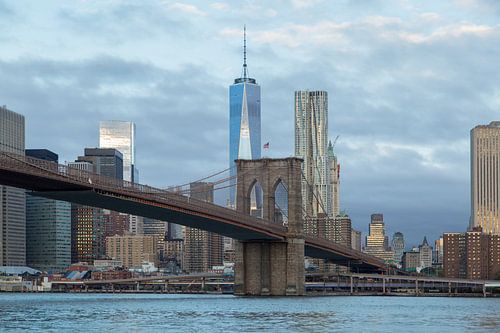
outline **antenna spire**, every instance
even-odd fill
[[[243,77],[246,82],[247,76],[247,71],[246,54],[246,25],[244,25],[244,60],[243,69],[244,73]]]

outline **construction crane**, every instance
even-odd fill
[[[332,149],[335,147],[336,143],[340,136],[341,135],[337,135],[335,139],[334,140],[333,144],[332,145]]]

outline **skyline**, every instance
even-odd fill
[[[271,142],[270,158],[293,155],[293,91],[301,89],[327,90],[330,96],[330,136],[341,135],[335,149],[341,166],[341,208],[347,210],[353,220],[353,226],[367,234],[370,213],[383,212],[390,236],[396,231],[404,232],[408,245],[418,244],[425,234],[432,240],[447,231],[466,231],[470,214],[469,132],[474,126],[498,119],[500,102],[499,70],[493,66],[499,53],[500,28],[499,23],[500,6],[492,1],[451,1],[436,6],[426,1],[419,10],[406,2],[386,5],[378,1],[362,6],[353,1],[345,1],[324,10],[325,3],[320,1],[308,7],[301,1],[279,1],[260,11],[274,19],[252,17],[236,4],[216,5],[155,1],[137,6],[128,1],[82,2],[56,8],[53,2],[41,5],[0,1],[0,40],[5,45],[0,56],[0,104],[26,117],[27,148],[47,148],[59,154],[61,161],[72,161],[87,147],[98,147],[98,121],[116,119],[137,123],[137,161],[142,183],[160,186],[175,185],[227,167],[228,86],[241,70],[241,31],[245,20],[248,34],[250,73],[262,86],[262,142]],[[206,45],[218,45],[215,51]]]

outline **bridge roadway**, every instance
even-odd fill
[[[259,240],[264,241],[279,241],[285,239],[287,230],[284,226],[257,218],[226,208],[161,189],[102,176],[51,162],[9,153],[1,152],[0,157],[0,184],[30,190],[28,194],[116,211],[165,221],[212,232],[243,241]],[[328,240],[305,235],[305,255],[311,257],[325,259],[333,263],[350,266],[359,272],[378,272],[389,270],[382,260]]]

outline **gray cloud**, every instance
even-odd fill
[[[341,166],[341,205],[352,216],[354,226],[367,231],[370,213],[384,212],[389,232],[402,231],[414,245],[426,235],[435,240],[443,231],[460,231],[466,228],[469,216],[469,129],[500,117],[500,69],[496,65],[500,52],[500,32],[493,14],[471,15],[453,0],[442,9],[428,5],[421,9],[407,8],[397,2],[371,1],[368,6],[359,1],[325,2],[296,11],[286,6],[278,6],[274,18],[263,16],[253,19],[247,13],[240,13],[247,3],[232,3],[228,11],[214,13],[204,5],[198,5],[208,15],[196,18],[181,18],[150,3],[139,6],[130,2],[96,11],[78,11],[71,7],[55,9],[54,26],[63,31],[53,36],[70,36],[71,40],[62,39],[62,44],[81,45],[91,56],[82,60],[75,57],[34,58],[21,53],[16,57],[0,58],[0,103],[26,115],[28,146],[50,148],[69,161],[81,154],[84,147],[98,145],[98,121],[106,119],[131,120],[137,122],[137,156],[142,182],[158,186],[183,183],[227,167],[228,115],[227,87],[241,71],[224,62],[229,58],[239,63],[241,47],[236,47],[242,33],[226,27],[240,28],[243,19],[249,26],[250,72],[262,86],[263,142],[271,141],[270,156],[293,155],[293,92],[300,89],[328,90],[330,102],[329,136],[341,135],[336,148]],[[109,45],[140,43],[149,40],[147,52],[135,47],[133,57],[126,53],[104,56]],[[157,42],[164,58],[151,60]],[[257,3],[253,7],[266,14],[266,3]],[[450,7],[458,18],[448,16]]]
[[[186,21],[182,21],[176,18],[174,14],[167,10],[167,6],[161,6],[146,2],[139,4],[132,2],[125,1],[125,2],[110,6],[104,6],[98,10],[77,11],[73,6],[68,6],[59,10],[57,14],[61,29],[67,29],[68,28],[75,33],[84,35],[96,41],[103,40],[108,43],[123,43],[128,42],[132,39],[140,40],[144,38],[149,39],[162,37],[166,35],[174,35],[187,37],[191,32],[189,25]]]
[[[342,169],[342,189],[341,206],[349,212],[355,226],[367,231],[370,214],[376,212],[385,213],[388,230],[405,232],[411,244],[416,244],[426,235],[435,240],[444,231],[461,231],[467,227],[469,216],[469,131],[474,125],[488,123],[500,116],[498,97],[500,85],[496,79],[500,74],[500,69],[493,65],[500,54],[500,34],[497,28],[485,35],[466,34],[445,36],[417,43],[385,38],[392,29],[401,30],[400,26],[369,30],[356,26],[343,33],[345,38],[351,45],[364,45],[363,50],[353,49],[342,51],[326,46],[310,60],[308,55],[284,76],[280,75],[260,80],[272,88],[263,91],[265,116],[279,121],[265,123],[264,132],[280,147],[278,155],[289,155],[293,150],[293,91],[299,89],[320,89],[329,91],[330,107],[330,136],[342,135],[336,147]],[[263,51],[257,62],[264,62],[268,59]],[[300,52],[309,45],[305,42],[296,48]],[[286,61],[281,57],[275,61]],[[310,52],[318,52],[314,47]]]
[[[138,164],[143,182],[164,186],[204,174],[209,169],[223,169],[226,165],[226,114],[224,98],[225,92],[223,87],[210,83],[215,81],[201,68],[187,67],[175,72],[162,69],[146,63],[130,62],[108,57],[98,57],[87,61],[69,62],[42,60],[26,60],[11,62],[0,62],[0,72],[4,73],[0,87],[0,100],[14,110],[26,115],[28,146],[49,148],[60,154],[63,159],[71,160],[82,153],[84,147],[98,145],[98,121],[106,119],[134,120],[137,125]]]

